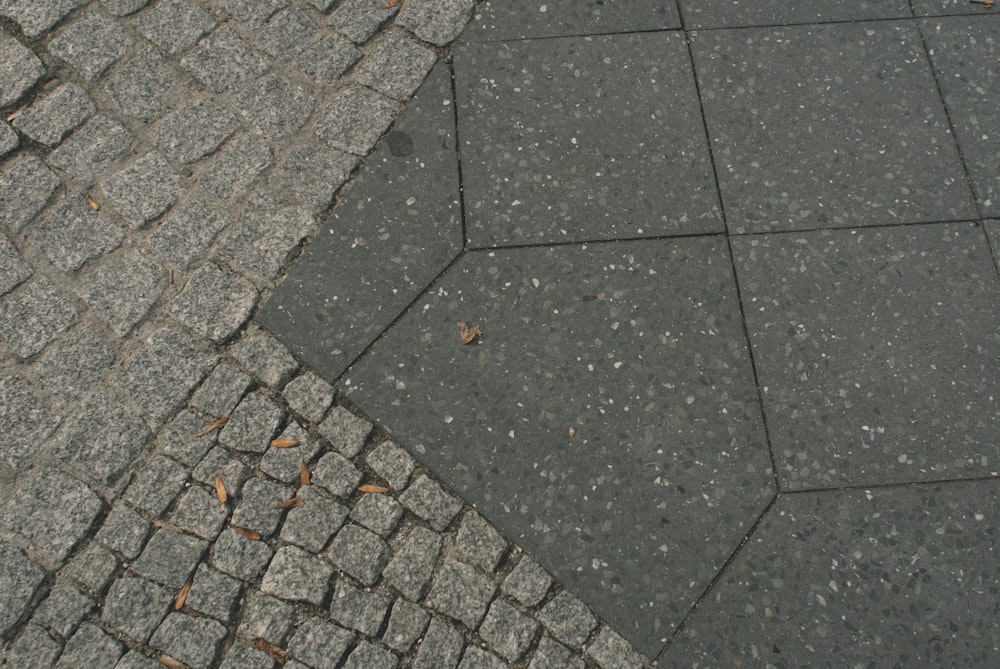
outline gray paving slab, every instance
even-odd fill
[[[461,250],[462,240],[450,74],[446,65],[439,65],[349,194],[257,317],[258,322],[279,334],[290,349],[328,380],[333,380],[357,357]],[[371,304],[385,305],[373,310]]]
[[[118,248],[125,236],[122,226],[106,213],[92,210],[82,195],[62,200],[41,217],[28,235],[31,244],[42,251],[53,264],[66,273],[76,272],[87,262]]]
[[[968,185],[917,29],[911,22],[883,22],[697,32],[691,38],[695,67],[730,231],[735,233],[964,219],[976,216]]]
[[[686,29],[718,28],[741,26],[755,26],[804,24],[910,18],[910,5],[903,0],[892,0],[880,3],[854,2],[847,0],[819,1],[815,0],[793,3],[785,3],[778,0],[751,1],[741,0],[680,0],[679,5]]]
[[[634,0],[629,3],[609,3],[598,0],[583,3],[572,0],[548,0],[541,2],[510,4],[489,0],[481,8],[463,35],[463,41],[506,40],[560,36],[569,36],[676,29],[680,27],[676,4],[657,0]]]
[[[991,398],[1000,394],[997,333],[1000,329],[1000,286],[982,228],[973,224],[934,225],[757,236],[733,239],[733,248],[759,380],[780,480],[785,489],[879,484],[989,475],[996,470],[995,435],[1000,414]]]
[[[0,68],[0,106],[5,107],[17,101],[38,81],[44,76],[46,70],[42,62],[34,53],[11,36],[4,32],[0,37],[0,60],[3,64]]]
[[[82,124],[96,111],[96,107],[87,93],[79,86],[73,83],[66,83],[53,90],[34,102],[29,108],[12,120],[12,126],[33,140],[51,147],[57,146],[67,134]]]
[[[726,570],[714,594],[704,600],[680,634],[661,657],[660,666],[675,667],[738,661],[780,665],[788,660],[823,663],[832,658],[845,666],[905,663],[986,667],[997,663],[997,645],[983,640],[997,637],[997,619],[987,612],[995,602],[988,583],[996,562],[985,544],[973,536],[991,532],[997,516],[995,480],[969,483],[807,493],[782,496],[752,539]]]
[[[573,581],[599,616],[620,621],[640,650],[651,654],[681,620],[665,602],[694,601],[690,581],[707,583],[769,500],[774,486],[727,251],[719,239],[699,239],[467,254],[433,293],[422,300],[349,375],[343,387],[352,401],[383,420],[384,427],[466,498],[505,535],[519,535],[519,543],[557,578]],[[483,325],[481,343],[462,347],[455,322],[463,319]],[[654,518],[634,519],[637,508],[649,509]],[[436,399],[430,405],[418,399],[430,394]]]
[[[980,3],[967,3],[960,0],[912,0],[913,13],[917,16],[930,16],[964,14],[988,15],[997,12],[997,6],[986,6]]]
[[[73,10],[87,3],[88,0],[50,0],[44,3],[24,2],[17,0],[3,0],[0,4],[0,15],[10,18],[18,24],[27,38],[34,39],[40,37],[48,30],[54,26]]]
[[[75,22],[62,31],[60,35],[49,44],[49,52],[65,61],[87,80],[96,80],[105,70],[116,62],[125,54],[132,42],[132,38],[129,32],[117,22],[98,14],[90,14]]]
[[[468,243],[473,247],[483,247],[645,237],[721,231],[722,223],[698,101],[683,36],[675,33],[644,34],[460,45],[455,52],[456,88]],[[637,154],[649,159],[634,161]]]

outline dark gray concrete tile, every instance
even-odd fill
[[[904,21],[782,28],[697,32],[692,37],[694,58],[730,232],[752,232],[975,218],[965,175],[915,25]]]
[[[908,18],[912,15],[907,0],[892,0],[877,2],[850,0],[810,0],[795,2],[784,2],[780,0],[679,0],[684,23],[687,29],[747,26],[782,25],[801,23],[816,23],[840,21],[862,21],[875,19]]]
[[[974,224],[947,224],[783,234],[733,238],[733,250],[780,480],[786,489],[888,483],[988,475],[995,473],[1000,452],[996,438],[1000,415],[995,398],[1000,394],[1000,287],[982,229]]]
[[[472,247],[644,237],[722,230],[718,200],[687,50],[680,33],[660,33],[464,45],[456,49],[455,62],[468,238]]]
[[[971,2],[967,0],[911,0],[915,16],[935,16],[961,14],[997,15],[999,7],[986,7],[983,3]]]
[[[701,666],[791,667],[814,666],[865,667],[916,666],[953,667],[991,667],[1000,663],[1000,648],[992,640],[1000,638],[1000,619],[995,615],[997,558],[987,537],[996,535],[1000,509],[997,481],[796,494],[781,498],[657,664],[666,668]]]
[[[592,35],[596,34],[673,29],[680,28],[676,4],[669,0],[631,0],[617,3],[612,0],[539,0],[535,2],[504,2],[500,0],[491,0],[484,4],[462,34],[462,41],[501,40],[561,36]]]
[[[449,69],[442,63],[434,71],[348,195],[259,314],[258,321],[284,342],[288,348],[328,380],[334,379],[374,340],[461,250],[462,240],[455,135]]]
[[[1000,97],[1000,13],[987,17],[958,17],[923,20],[921,26],[951,120],[982,211],[987,216],[1000,216],[1000,134],[996,131],[997,101]]]
[[[378,416],[386,430],[508,537],[512,537],[547,570],[572,587],[601,618],[614,621],[640,651],[653,655],[754,521],[773,491],[773,480],[725,242],[717,237],[471,253],[451,268],[432,295],[419,302],[350,373],[342,388],[368,415]],[[462,346],[456,320],[483,326],[479,342]]]

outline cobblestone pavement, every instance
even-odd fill
[[[0,519],[0,662],[10,667],[342,667],[347,668],[636,667],[644,663],[626,641],[364,418],[337,404],[334,390],[250,319],[426,76],[474,13],[471,0],[153,0],[0,0]]]

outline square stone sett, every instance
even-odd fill
[[[578,656],[561,644],[543,635],[527,669],[584,669],[584,662]]]
[[[314,553],[320,552],[326,545],[331,537],[340,529],[348,515],[349,509],[336,501],[325,498],[312,486],[305,486],[299,489],[298,494],[304,501],[304,505],[290,509],[281,530],[280,539],[298,545]]]
[[[374,493],[364,495],[354,506],[351,513],[351,519],[383,537],[387,537],[394,531],[403,515],[403,507],[394,499],[386,494]]]
[[[20,141],[16,132],[11,128],[9,124],[0,119],[0,158],[5,156],[19,146]]]
[[[149,0],[101,0],[108,12],[115,16],[126,16],[135,12],[144,7],[148,4]]]
[[[86,538],[103,505],[101,499],[83,483],[55,469],[44,469],[37,476],[20,487],[0,511],[0,525],[30,541],[35,550],[56,562],[62,562],[80,542]],[[21,568],[23,574],[34,574],[29,569]]]
[[[472,630],[477,629],[490,604],[496,589],[493,581],[476,568],[447,557],[437,572],[427,597],[426,604],[436,610],[464,624]]]
[[[362,156],[367,155],[398,114],[398,108],[375,93],[362,87],[352,86],[335,95],[330,103],[320,111],[314,124],[314,132],[329,145],[337,149]]]
[[[66,83],[45,95],[12,121],[13,127],[34,140],[50,147],[56,147],[66,135],[87,120],[96,110],[94,103],[83,89],[72,83]]]
[[[313,617],[306,621],[296,629],[288,644],[287,649],[292,656],[317,669],[335,668],[343,657],[354,638],[352,633],[321,618]]]
[[[538,619],[554,637],[572,648],[579,648],[597,625],[597,620],[585,605],[576,597],[564,589],[544,606],[537,615]]]
[[[195,669],[209,669],[213,664],[221,643],[227,634],[226,628],[220,622],[207,618],[197,618],[178,612],[170,614],[157,629],[150,642],[151,645],[166,652],[168,656],[179,660]]]
[[[328,24],[357,44],[365,44],[399,9],[398,4],[388,8],[386,3],[372,3],[365,0],[344,0],[330,16]]]
[[[184,585],[199,563],[209,544],[202,539],[183,533],[161,528],[155,532],[140,556],[131,566],[132,571],[177,591]]]
[[[187,410],[181,412],[167,425],[159,432],[156,442],[156,451],[174,459],[189,467],[195,467],[216,443],[216,432],[199,437],[197,433],[209,422]],[[198,475],[199,470],[195,469],[194,476],[195,480],[206,482],[204,478]],[[211,474],[207,482],[211,481],[215,474]]]
[[[268,75],[255,82],[236,98],[236,107],[242,117],[257,128],[263,135],[272,140],[283,138],[296,132],[307,122],[315,106],[315,98],[301,86],[280,75]]]
[[[327,453],[320,460],[313,469],[313,484],[339,497],[346,499],[353,493],[361,481],[362,473],[348,460],[336,453]]]
[[[320,442],[314,438],[298,423],[293,422],[282,432],[279,438],[297,440],[301,443],[296,447],[284,448],[269,448],[260,461],[260,469],[266,474],[285,483],[298,485],[301,477],[300,463],[312,461],[322,449]]]
[[[126,155],[132,149],[134,137],[123,125],[103,115],[93,117],[71,135],[56,149],[50,155],[48,161],[50,165],[62,170],[84,187],[88,187],[118,159]]]
[[[219,435],[219,444],[239,451],[265,453],[286,415],[282,407],[263,394],[256,392],[244,397],[232,414]]]
[[[639,669],[644,666],[642,658],[623,637],[618,634],[609,627],[604,626],[587,648],[587,654],[595,660],[602,669]]]
[[[328,12],[332,7],[335,4],[336,0],[306,0],[309,4],[318,10],[322,12]]]
[[[164,287],[161,282],[165,272],[156,262],[139,253],[127,251],[115,255],[85,278],[78,292],[94,312],[104,320],[115,334],[122,338],[126,337],[145,316],[160,296]]]
[[[390,32],[369,52],[355,69],[352,78],[359,83],[372,89],[388,97],[404,102],[411,98],[437,61],[437,55],[434,51],[411,40],[402,33]]]
[[[53,587],[48,596],[35,611],[32,622],[48,627],[64,638],[69,638],[83,619],[95,606],[94,600],[73,586],[62,584],[58,584]]]
[[[326,381],[313,372],[307,370],[289,382],[282,391],[283,396],[291,408],[311,422],[319,423],[332,403],[334,396],[334,390]]]
[[[253,477],[243,487],[240,500],[233,513],[231,523],[235,526],[252,530],[264,536],[270,536],[276,532],[284,512],[274,506],[289,499],[294,496],[294,489],[261,478]]]
[[[233,364],[223,361],[215,367],[192,397],[189,403],[192,407],[211,416],[220,417],[230,415],[254,382],[250,377]]]
[[[141,452],[151,436],[146,424],[112,392],[104,388],[99,388],[96,392],[84,401],[81,407],[69,416],[53,440],[50,450],[53,456],[72,466],[80,468],[103,485],[113,486]]]
[[[26,36],[31,39],[40,37],[73,10],[85,4],[88,0],[48,0],[44,2],[19,2],[15,0],[7,0],[0,4],[0,15],[9,17],[18,23]]]
[[[213,163],[206,168],[199,179],[199,185],[203,190],[217,199],[229,201],[246,195],[254,182],[273,162],[273,155],[270,147],[264,139],[256,134],[247,134],[232,141],[218,153]],[[221,229],[221,225],[212,231],[212,236]],[[198,250],[208,246],[207,242],[198,246]]]
[[[491,653],[475,646],[469,645],[466,649],[458,669],[507,669],[508,665],[499,658]]]
[[[18,42],[15,38],[5,32],[0,35],[0,107],[6,107],[17,101],[36,83],[45,75],[46,70],[40,59],[29,49]]]
[[[337,567],[366,586],[372,586],[377,582],[388,559],[388,546],[380,537],[357,525],[347,523],[335,536],[326,554]]]
[[[270,183],[272,190],[278,193],[286,193],[289,200],[307,206],[311,212],[319,213],[328,208],[333,201],[334,195],[347,180],[359,162],[357,157],[320,144],[312,143],[288,149],[280,159],[272,172]]]
[[[278,646],[283,646],[285,641],[293,627],[296,619],[295,609],[292,604],[258,592],[253,594],[243,608],[242,620],[237,630],[238,634],[250,638],[261,638]]]
[[[226,652],[225,656],[219,669],[273,669],[276,665],[275,660],[266,653],[260,650],[238,643],[234,643]]]
[[[460,632],[451,625],[435,615],[431,620],[426,633],[418,648],[412,669],[453,669],[457,666],[465,641]]]
[[[175,98],[175,90],[180,82],[180,78],[173,65],[167,62],[155,47],[150,47],[140,51],[120,66],[105,86],[105,90],[111,99],[123,113],[140,120],[149,121],[159,117]]]
[[[113,667],[126,650],[119,642],[93,623],[86,622],[81,625],[73,636],[67,643],[55,667],[57,669],[78,669],[82,667]]]
[[[173,524],[206,540],[213,541],[220,533],[228,515],[229,510],[227,506],[219,501],[217,497],[200,487],[191,487],[181,498],[171,518]]]
[[[111,552],[93,542],[72,560],[61,572],[62,576],[80,585],[94,595],[99,595],[111,582],[120,565],[118,559]]]
[[[396,24],[407,29],[425,42],[429,42],[441,47],[447,46],[460,34],[472,15],[475,5],[474,0],[408,0],[402,7],[396,20]]]
[[[94,387],[111,366],[115,359],[114,350],[98,335],[89,327],[79,327],[55,343],[45,351],[34,368],[34,373],[42,385],[49,388],[58,388],[59,392],[51,396],[54,405],[61,406],[81,400]]]
[[[85,80],[94,81],[110,66],[116,62],[125,54],[132,42],[131,36],[120,24],[99,14],[91,14],[72,24],[50,43],[48,49],[50,53],[69,63]]]
[[[171,505],[186,483],[189,475],[189,469],[170,459],[159,455],[153,455],[141,468],[126,491],[124,498],[138,508],[147,512],[153,516],[159,516]]]
[[[398,658],[388,649],[368,641],[362,640],[350,654],[342,669],[395,669],[398,665]]]
[[[161,669],[163,665],[158,661],[148,657],[139,651],[133,650],[126,653],[115,666],[114,669]]]
[[[410,476],[415,468],[415,461],[407,452],[395,443],[387,439],[370,451],[366,457],[367,464],[381,477],[388,483],[390,488],[399,491],[405,489],[409,481]]]
[[[276,12],[289,4],[289,0],[222,0],[222,7],[234,18],[255,27],[261,25]]]
[[[30,560],[22,550],[13,544],[0,540],[0,562],[4,567],[0,572],[0,638],[6,639],[20,619],[31,607],[46,577],[46,573],[44,569]]]
[[[413,601],[420,601],[425,587],[430,580],[443,542],[440,534],[418,525],[413,527],[402,542],[395,550],[391,560],[382,573],[384,582],[399,591],[407,598]]]
[[[399,501],[409,510],[429,523],[431,527],[439,532],[444,531],[462,508],[462,501],[448,493],[438,484],[425,475],[420,475],[399,497]]]
[[[239,122],[232,113],[209,100],[199,99],[182,107],[165,117],[156,127],[154,139],[157,146],[168,159],[185,163],[192,163],[211,153],[239,128]]]
[[[321,606],[326,597],[333,572],[332,567],[312,554],[294,546],[284,546],[277,551],[268,568],[261,582],[261,591],[285,600],[302,601]]]
[[[214,482],[216,475],[222,479],[230,497],[239,495],[245,482],[249,479],[252,472],[242,461],[226,448],[220,447],[215,447],[206,454],[192,473],[194,479],[209,486],[214,490]]]
[[[212,30],[216,23],[212,16],[198,5],[194,0],[162,0],[153,7],[131,19],[132,26],[155,44],[168,53],[179,53],[193,46],[199,38]]]
[[[248,539],[231,528],[225,530],[216,541],[213,552],[213,564],[219,570],[237,578],[248,581],[253,581],[259,578],[275,551],[266,542]]]
[[[183,271],[208,247],[216,235],[225,225],[228,219],[226,213],[207,204],[202,199],[195,199],[175,208],[159,226],[150,238],[150,242],[156,251],[175,267]]]
[[[361,51],[348,40],[338,35],[328,35],[318,42],[307,47],[305,51],[299,56],[295,63],[297,67],[316,83],[330,85],[336,84],[347,70],[362,57]]]
[[[307,209],[296,206],[286,206],[276,203],[270,196],[252,195],[235,222],[231,224],[220,240],[216,251],[231,267],[244,273],[270,282],[276,277],[298,247],[299,243],[315,228],[316,222]]]
[[[127,576],[123,576],[115,581],[109,588],[101,614],[102,621],[120,631],[129,637],[141,643],[147,643],[150,637],[172,608],[175,594],[149,580]]]
[[[20,634],[0,655],[0,661],[4,662],[4,666],[15,667],[51,667],[62,650],[62,644],[53,639],[47,631],[37,625],[29,624],[22,630]]]
[[[259,294],[250,283],[221,269],[218,265],[210,262],[198,268],[190,277],[182,290],[175,297],[168,308],[168,315],[199,334],[220,343],[230,338],[249,318]]]
[[[463,517],[456,536],[455,545],[458,554],[466,561],[489,573],[494,571],[506,551],[507,543],[497,530],[477,513],[470,510]]]
[[[318,427],[319,432],[330,444],[334,449],[346,458],[352,458],[360,452],[373,428],[372,423],[363,417],[354,414],[344,407],[338,406],[333,409]]]
[[[16,472],[29,463],[46,439],[59,424],[59,419],[55,416],[37,399],[33,390],[27,383],[17,376],[8,376],[0,381],[0,461],[5,462]]]
[[[180,177],[174,173],[162,155],[154,151],[140,158],[132,164],[105,180],[101,186],[104,193],[115,208],[133,229],[144,229],[150,222],[168,210],[182,193],[183,189]]]
[[[12,232],[17,233],[43,209],[62,182],[41,160],[34,156],[25,156],[12,161],[11,167],[0,177],[0,221]]]
[[[264,384],[273,389],[280,389],[298,367],[298,363],[285,347],[273,336],[253,325],[243,336],[233,343],[229,350],[234,359]]]
[[[202,563],[195,574],[186,602],[186,606],[226,623],[230,622],[233,609],[239,597],[242,583]]]
[[[133,560],[141,553],[151,529],[151,524],[131,507],[119,501],[115,504],[103,523],[95,538],[99,542],[122,555],[129,560]]]
[[[49,210],[32,229],[28,237],[31,244],[42,251],[55,266],[67,273],[73,273],[88,261],[118,248],[124,238],[124,230],[104,212],[91,210],[83,195],[75,195],[64,200]]]
[[[269,67],[267,59],[248,44],[229,25],[223,25],[202,40],[181,60],[181,64],[189,73],[215,93],[227,93],[235,90],[248,80],[263,74]]]
[[[274,16],[257,36],[256,46],[277,60],[286,60],[299,54],[315,37],[318,31],[317,27],[304,11],[293,6]]]
[[[520,661],[532,643],[539,629],[539,624],[533,619],[521,613],[509,603],[499,598],[494,600],[478,631],[479,635],[487,642],[493,651],[512,663]]]
[[[27,279],[32,275],[32,270],[18,250],[5,235],[0,235],[0,295],[5,294]]]
[[[526,607],[533,607],[543,600],[552,584],[553,580],[541,566],[526,554],[522,554],[521,558],[502,583],[501,589],[504,594],[513,598]]]
[[[383,637],[383,641],[389,648],[402,653],[408,653],[427,627],[431,616],[423,608],[402,597],[398,597],[394,601],[390,615],[389,622]]]

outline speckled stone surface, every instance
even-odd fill
[[[785,489],[878,484],[989,475],[997,469],[996,435],[1000,424],[1000,356],[1000,285],[982,228],[972,223],[751,236],[733,239],[733,248],[779,476]]]
[[[464,41],[503,40],[530,38],[671,29],[680,27],[675,3],[661,0],[632,0],[627,3],[618,3],[605,0],[541,0],[529,2],[507,3],[500,0],[489,0],[481,8],[462,36]]]
[[[455,59],[467,235],[471,247],[482,247],[643,237],[721,231],[722,225],[702,121],[684,39],[677,33],[654,34],[459,45]]]
[[[991,667],[1000,662],[1000,649],[993,640],[1000,638],[1000,618],[980,614],[996,603],[996,560],[989,537],[997,533],[998,489],[996,480],[949,485],[924,485],[871,491],[849,490],[786,495],[778,502],[724,573],[713,595],[705,600],[658,663],[664,667],[723,666],[823,666],[834,659],[837,666],[918,666]]]
[[[738,233],[964,219],[976,216],[968,185],[916,26],[908,22],[875,22],[871,23],[699,32],[691,36],[695,66],[730,232]]]
[[[279,335],[289,349],[330,381],[336,378],[397,316],[461,250],[462,242],[451,84],[448,66],[440,63],[375,156],[370,167],[260,313],[257,321]]]
[[[695,591],[690,582],[706,584],[770,498],[773,483],[727,252],[719,239],[704,239],[470,253],[451,269],[434,294],[421,301],[349,375],[343,390],[433,470],[443,476],[505,534],[513,537],[550,572],[584,592],[596,613],[634,632],[630,640],[651,655],[679,622]],[[460,320],[483,326],[479,343],[462,347],[455,322]]]
[[[803,23],[819,23],[839,21],[858,21],[879,19],[905,18],[911,16],[907,0],[885,0],[878,2],[851,0],[805,0],[791,3],[780,0],[679,0],[685,26],[689,29],[747,26],[784,25]]]

